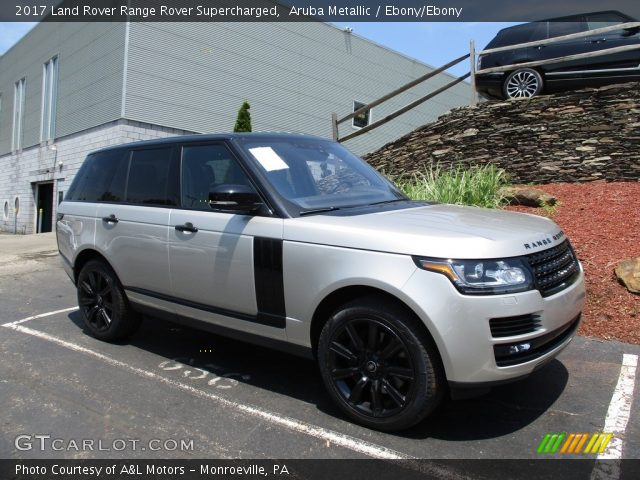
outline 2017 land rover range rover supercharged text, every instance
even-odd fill
[[[369,427],[387,430],[407,428],[425,418],[449,391],[489,385],[524,377],[553,358],[570,342],[579,324],[585,293],[582,269],[567,238],[555,223],[542,217],[500,211],[409,201],[395,186],[340,145],[320,138],[286,134],[195,135],[122,145],[89,154],[59,208],[57,230],[59,249],[67,272],[77,287],[79,305],[89,333],[108,342],[134,333],[142,314],[185,323],[221,334],[317,358],[329,394],[349,417]]]

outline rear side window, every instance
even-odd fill
[[[141,150],[133,150],[131,157],[128,179],[126,190],[126,203],[143,204],[165,206],[177,205],[177,175],[172,170],[173,147]]]
[[[524,43],[531,41],[534,33],[539,28],[539,23],[528,23],[501,30],[496,37],[487,45],[487,49],[514,45]]]
[[[124,150],[115,150],[113,151],[100,152],[89,155],[78,172],[66,196],[66,200],[92,202],[123,202],[128,164],[128,152]]]
[[[584,22],[576,21],[550,21],[548,29],[549,31],[549,38],[552,38],[586,31],[586,25]]]

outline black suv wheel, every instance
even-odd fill
[[[367,427],[383,430],[398,430],[408,428],[418,423],[434,410],[440,402],[444,391],[444,377],[435,345],[420,330],[409,312],[392,303],[370,297],[349,303],[336,312],[323,327],[318,344],[318,360],[323,380],[332,398],[348,416]]]
[[[77,286],[78,304],[85,324],[92,336],[105,341],[115,341],[129,336],[139,327],[140,318],[130,307],[116,274],[108,265],[99,260],[91,260],[85,264],[78,275]]]

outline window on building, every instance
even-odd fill
[[[370,124],[371,120],[371,109],[365,112],[357,115],[353,118],[352,123],[353,127],[358,128],[366,127]],[[354,112],[361,108],[365,106],[366,104],[357,101],[353,101],[353,112]]]
[[[24,109],[25,97],[26,79],[22,78],[14,84],[14,100],[13,123],[12,146],[12,151],[16,151],[22,148],[23,127],[24,121]]]
[[[55,136],[55,123],[57,96],[58,56],[52,58],[43,65],[43,79],[42,102],[41,135],[41,141],[45,141],[52,140]]]

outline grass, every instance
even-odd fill
[[[460,166],[450,169],[445,169],[438,166],[432,167],[424,173],[415,174],[411,177],[396,182],[406,195],[415,200],[426,200],[441,203],[475,206],[489,208],[498,208],[506,203],[504,197],[501,192],[501,188],[509,185],[510,181],[507,173],[494,165],[485,165],[466,168]]]

